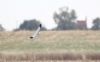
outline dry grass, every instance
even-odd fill
[[[22,31],[18,32],[0,32],[0,51],[7,52],[9,51],[14,52],[24,52],[22,51],[27,52],[27,51],[30,52],[28,51],[33,52],[42,52],[40,51],[45,52],[77,52],[75,51],[80,52],[100,52],[100,31],[44,31],[40,32],[40,36],[39,34],[38,38],[33,39],[29,39],[29,38],[32,34],[32,32],[28,31]]]
[[[17,62],[67,62],[65,61],[70,62],[99,62],[100,60],[100,54],[95,53],[89,54],[91,53],[85,54],[81,54],[77,53],[79,54],[73,53],[52,53],[46,54],[48,53],[44,54],[40,54],[42,53],[37,54],[31,53],[32,54],[26,53],[22,54],[0,54],[0,59],[2,62],[6,61],[7,62],[12,62],[10,61]]]
[[[66,62],[67,59],[67,62],[100,62],[99,60],[100,58],[100,31],[79,31],[75,30],[77,31],[44,31],[40,32],[40,36],[39,34],[38,38],[33,39],[29,39],[29,38],[32,34],[32,32],[28,31],[11,32],[0,32],[0,53],[1,51],[0,58],[1,62],[31,62],[35,61],[36,62]],[[71,60],[76,60],[74,61]]]

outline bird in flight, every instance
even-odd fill
[[[35,38],[39,33],[42,27],[42,24],[39,24],[39,26],[36,31],[30,38],[31,39]]]

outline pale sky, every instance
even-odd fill
[[[2,24],[4,28],[8,29],[6,30],[11,30],[16,28],[19,27],[20,23],[21,23],[25,20],[34,19],[40,20],[43,24],[47,28],[49,29],[54,27],[56,26],[54,22],[53,21],[53,14],[56,10],[57,12],[60,7],[65,7],[63,6],[69,7],[69,10],[74,9],[76,10],[78,18],[78,20],[84,20],[86,16],[88,20],[88,27],[92,26],[91,25],[91,22],[94,18],[99,17],[100,17],[100,0],[0,0],[0,24]]]

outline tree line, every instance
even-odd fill
[[[77,25],[76,21],[77,17],[76,11],[74,9],[70,10],[69,9],[68,7],[61,7],[63,8],[59,8],[59,12],[54,12],[53,17],[53,18],[57,25],[57,27],[52,30],[73,30],[77,29]],[[41,22],[38,21],[40,20],[34,19],[32,20],[23,20],[25,21],[21,24],[20,24],[19,28],[14,29],[14,31],[25,30],[36,30],[39,25]],[[100,28],[100,18],[98,17],[93,20],[93,25],[91,29],[92,30],[99,30]],[[1,24],[0,26],[0,31],[4,31],[5,30],[2,26]],[[42,27],[42,30],[46,30],[46,28],[44,27]]]

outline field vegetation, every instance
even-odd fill
[[[35,61],[36,62],[36,61],[43,62],[66,62],[66,59],[69,62],[87,62],[85,61],[90,62],[100,62],[98,61],[100,58],[100,31],[82,31],[76,30],[72,31],[71,30],[67,31],[41,31],[39,35],[36,38],[32,39],[28,38],[34,33],[30,31],[26,31],[10,32],[0,32],[0,56],[1,62],[12,62],[10,61],[15,62],[31,62]]]

